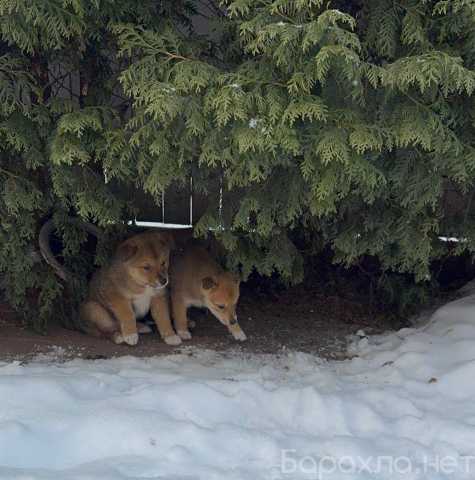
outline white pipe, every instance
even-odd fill
[[[180,229],[184,229],[193,228],[193,226],[192,225],[168,223],[162,222],[156,222],[131,220],[126,224],[131,225],[133,225],[142,227],[157,228]]]

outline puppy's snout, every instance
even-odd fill
[[[167,285],[168,281],[168,277],[161,275],[159,275],[158,282],[161,286],[163,286]]]
[[[237,318],[232,318],[230,321],[230,325],[234,325],[237,324]]]

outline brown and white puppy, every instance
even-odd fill
[[[167,344],[176,345],[182,342],[173,330],[169,312],[169,303],[167,287],[170,250],[173,244],[173,238],[170,233],[145,232],[132,237],[119,245],[112,262],[95,273],[90,283],[87,299],[80,307],[80,316],[86,332],[96,336],[106,336],[118,344],[124,342],[130,345],[136,345],[138,341],[137,320],[142,318],[150,311],[160,334]],[[140,332],[151,331],[144,324]]]
[[[240,281],[237,275],[223,270],[204,248],[196,246],[188,246],[182,255],[174,258],[170,267],[170,292],[174,325],[178,335],[183,340],[191,340],[191,334],[188,329],[187,309],[192,306],[207,308],[221,323],[225,325],[236,340],[245,341],[246,336],[239,325],[237,319],[236,308],[239,297],[239,285]]]

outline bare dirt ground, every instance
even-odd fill
[[[235,350],[251,353],[275,353],[287,350],[313,353],[328,359],[345,359],[348,336],[362,330],[368,334],[380,333],[400,327],[381,313],[371,312],[369,307],[358,299],[326,294],[317,289],[307,291],[301,287],[291,289],[277,295],[261,295],[243,290],[238,311],[239,322],[249,338],[244,342],[236,342],[222,325],[208,313],[192,309],[188,315],[198,323],[193,331],[193,339],[181,345],[220,351]],[[115,345],[107,340],[90,337],[79,332],[65,329],[58,325],[50,324],[47,335],[40,335],[22,324],[9,306],[0,302],[0,360],[26,361],[44,355],[62,360],[74,358],[96,359],[127,355],[144,357],[177,352],[182,347],[170,347],[163,342],[156,333],[141,335],[138,346]]]

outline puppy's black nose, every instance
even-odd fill
[[[234,325],[237,324],[237,319],[231,319],[230,321],[230,325]]]
[[[159,283],[162,285],[166,285],[168,282],[168,278],[161,276],[159,276]]]

